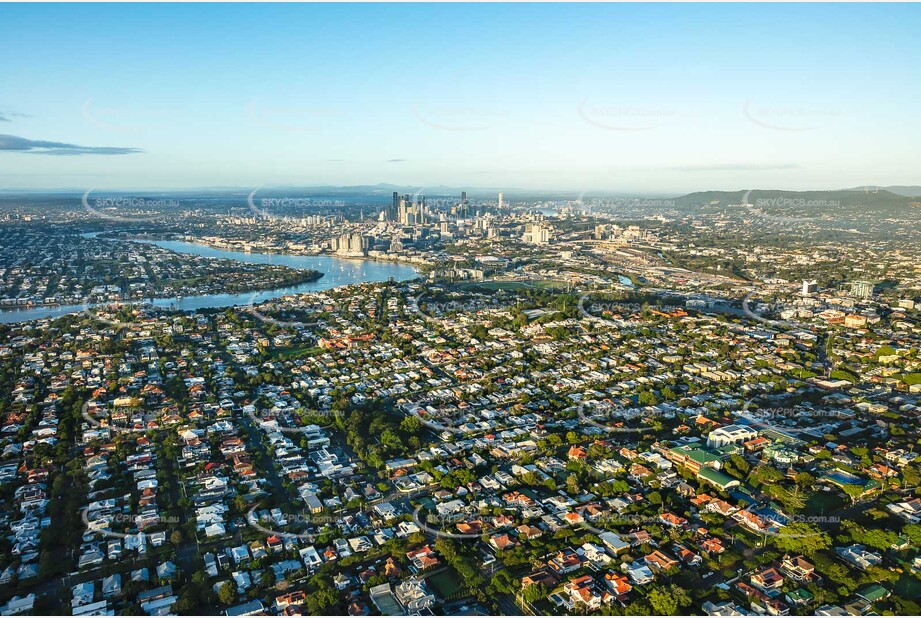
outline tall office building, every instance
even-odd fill
[[[335,250],[338,254],[351,256],[364,255],[370,245],[370,239],[359,233],[346,233],[339,236],[335,243]]]
[[[427,219],[427,206],[425,196],[418,196],[416,201],[411,201],[410,195],[404,195],[399,201],[397,219],[401,225],[422,225],[426,223]]]
[[[852,295],[857,297],[866,299],[872,297],[875,285],[871,282],[863,281],[855,281],[850,284]]]
[[[804,296],[808,296],[817,292],[818,288],[817,281],[814,280],[812,281],[803,280],[802,295]]]
[[[541,222],[537,222],[526,226],[522,239],[523,242],[536,245],[544,245],[549,244],[551,236],[551,230]]]
[[[410,218],[411,207],[410,202],[409,195],[404,195],[399,201],[397,219],[401,225],[408,225],[411,223]]]
[[[394,191],[392,197],[392,206],[388,213],[388,219],[392,221],[398,220],[399,212],[399,208],[400,198],[398,192]]]
[[[498,208],[500,211],[503,207],[504,203],[504,197],[503,193],[500,192],[498,195]]]

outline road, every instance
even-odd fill
[[[527,607],[523,608],[518,605],[514,596],[510,594],[503,594],[496,597],[496,602],[501,612],[506,616],[529,615],[534,615]]]

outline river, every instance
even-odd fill
[[[137,240],[177,252],[212,258],[221,258],[250,263],[282,265],[297,269],[312,269],[323,273],[323,277],[315,281],[269,290],[247,292],[239,294],[215,294],[184,297],[180,299],[172,298],[163,298],[152,300],[153,305],[182,311],[256,304],[275,298],[299,293],[320,291],[355,283],[382,282],[392,279],[399,281],[415,278],[418,274],[411,266],[401,263],[319,256],[249,253],[223,250],[191,242],[159,240]],[[15,308],[0,310],[0,323],[14,323],[56,317],[85,310],[85,305],[50,306]]]

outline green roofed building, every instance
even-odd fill
[[[873,479],[863,478],[842,470],[836,469],[823,473],[819,479],[828,482],[842,489],[846,486],[852,486],[861,488],[864,494],[871,492],[880,488],[881,486],[878,482]]]
[[[810,603],[814,600],[814,596],[808,591],[802,588],[800,588],[787,593],[786,597],[789,602],[794,605],[806,605]]]
[[[692,472],[696,474],[701,468],[707,467],[718,469],[721,467],[721,457],[717,454],[707,449],[689,445],[679,447],[669,448],[665,453],[666,457],[671,461],[679,465],[685,466]]]
[[[878,584],[872,584],[856,592],[856,596],[864,599],[871,604],[884,599],[890,595],[890,591]]]
[[[740,445],[736,444],[728,444],[714,449],[716,454],[722,458],[727,458],[734,454],[743,454],[743,449]]]
[[[726,490],[733,487],[738,487],[741,485],[740,481],[718,471],[707,467],[702,467],[697,474],[698,479],[704,480],[717,487],[723,490]]]

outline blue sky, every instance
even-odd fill
[[[162,188],[379,183],[669,193],[708,189],[779,188],[806,189],[920,183],[918,103],[921,99],[921,39],[917,35],[921,5],[870,4],[760,5],[725,4],[269,5],[5,5],[0,11],[0,188]]]

